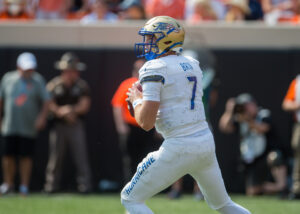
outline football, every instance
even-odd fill
[[[127,106],[130,113],[133,118],[134,116],[134,109],[132,103],[129,101],[127,101]],[[137,88],[140,92],[144,91],[142,89],[142,85],[138,83],[137,86]]]
[[[138,83],[137,88],[141,93],[143,91],[142,86],[143,85],[139,84]]]
[[[134,116],[134,109],[132,103],[129,101],[127,101],[127,106],[130,113],[133,118]]]

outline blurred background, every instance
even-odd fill
[[[84,119],[85,123],[87,152],[91,170],[92,191],[118,191],[122,186],[124,181],[122,155],[112,109],[111,101],[115,92],[122,81],[131,76],[133,65],[136,58],[134,52],[134,43],[142,41],[137,32],[148,18],[159,15],[168,15],[180,20],[186,31],[184,49],[191,49],[198,53],[197,57],[203,70],[209,68],[214,70],[213,87],[215,94],[213,99],[214,103],[209,107],[208,115],[215,138],[217,155],[228,192],[245,193],[245,174],[240,166],[239,133],[228,135],[221,132],[218,126],[220,118],[224,111],[227,100],[242,93],[250,93],[255,99],[258,105],[268,109],[272,112],[272,120],[280,148],[286,160],[292,159],[291,140],[293,121],[292,115],[282,110],[282,103],[291,82],[300,70],[300,0],[294,0],[138,0],[0,0],[0,61],[0,74],[2,78],[6,72],[16,70],[16,62],[19,55],[24,52],[30,52],[35,55],[37,63],[36,71],[40,73],[47,82],[61,73],[54,65],[64,53],[72,51],[86,65],[86,69],[81,73],[81,77],[87,82],[90,88],[91,108]],[[49,130],[52,125],[48,123],[47,127],[38,134],[33,161],[33,168],[30,186],[30,191],[43,191],[46,178],[46,168],[49,156]],[[66,151],[60,191],[76,191],[76,168],[72,160],[70,152]],[[0,169],[0,182],[4,179]],[[187,188],[193,188],[190,180]],[[19,181],[16,176],[16,186]],[[156,145],[162,140],[158,139]]]

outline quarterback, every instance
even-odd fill
[[[131,180],[123,189],[121,193],[121,201],[129,214],[154,214],[143,202],[167,187],[186,174],[190,174],[197,182],[209,206],[223,214],[251,214],[248,210],[233,202],[227,194],[216,157],[214,139],[206,121],[202,99],[202,73],[198,61],[190,57],[181,56],[185,33],[180,24],[173,18],[165,16],[151,18],[140,31],[139,35],[143,36],[143,42],[135,45],[137,57],[144,57],[148,60],[139,71],[139,81],[130,88],[128,94],[128,101],[132,106],[136,120],[143,129],[150,130],[155,126],[158,132],[162,134],[165,140],[159,150],[148,154],[138,166],[135,174]]]

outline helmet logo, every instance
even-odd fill
[[[159,22],[157,28],[156,26],[155,31],[165,31],[174,30],[172,31],[178,33],[179,31],[180,30],[173,25],[168,23]]]

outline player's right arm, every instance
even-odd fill
[[[128,97],[129,101],[133,104],[134,108],[134,115],[137,122],[143,129],[147,131],[151,130],[154,126],[156,121],[156,117],[159,109],[160,103],[160,98],[161,90],[165,82],[165,70],[166,66],[163,61],[157,60],[153,60],[147,62],[141,69],[139,73],[139,81],[142,86],[142,92],[138,88],[138,84],[133,85],[133,86],[129,91]],[[142,101],[137,105],[135,107],[134,103],[138,100]]]
[[[234,98],[230,98],[227,102],[225,111],[221,117],[221,118],[219,122],[219,128],[222,132],[227,133],[231,133],[235,131],[235,128],[233,118],[233,114],[235,103]]]
[[[135,113],[135,118],[138,124],[146,131],[147,131],[151,130],[154,126],[156,120],[156,116],[159,108],[160,102],[154,101],[146,101],[148,100],[142,102],[142,104],[137,106],[134,111]]]

